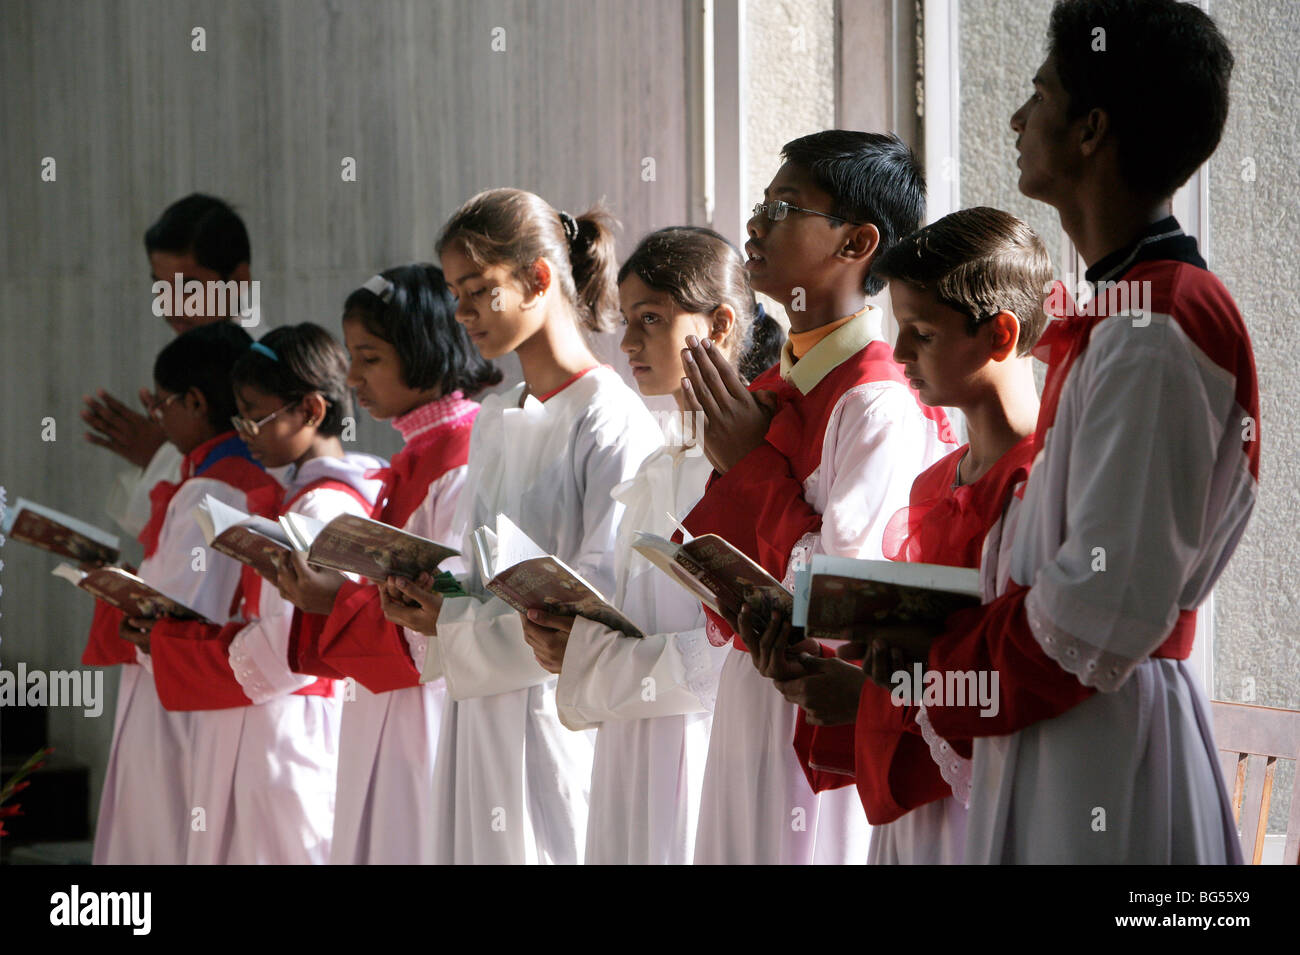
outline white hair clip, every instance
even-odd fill
[[[360,286],[380,298],[383,302],[387,303],[391,300],[394,289],[394,284],[380,274],[376,274]]]

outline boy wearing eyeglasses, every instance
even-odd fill
[[[796,566],[818,553],[880,560],[884,525],[907,498],[915,475],[956,448],[943,411],[922,406],[884,339],[881,310],[865,301],[883,287],[868,271],[876,256],[919,225],[924,211],[924,179],[918,161],[906,145],[892,135],[830,129],[785,144],[782,164],[748,224],[747,264],[752,286],[785,306],[792,330],[779,362],[746,388],[733,367],[705,342],[691,342],[683,354],[688,405],[703,416],[702,446],[716,470],[705,496],[683,523],[692,534],[720,534],[789,586]],[[792,745],[797,712],[747,658],[734,617],[710,617],[710,637],[718,644],[730,641],[738,651],[723,666],[705,775],[695,862],[795,864],[866,862],[870,826],[850,789],[813,794]]]

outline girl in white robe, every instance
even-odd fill
[[[222,628],[163,624],[154,628],[152,652],[155,674],[164,706],[191,712],[191,799],[204,813],[204,826],[190,829],[186,861],[192,864],[321,864],[328,861],[333,823],[341,701],[335,681],[293,673],[287,664],[292,608],[272,584],[247,568],[243,569],[241,617]],[[272,330],[239,361],[233,373],[239,416],[234,421],[255,459],[268,466],[287,468],[291,478],[280,509],[326,522],[344,513],[369,516],[381,483],[364,476],[385,464],[371,455],[345,454],[339,437],[351,408],[346,386],[347,354],[321,327],[305,324]]]
[[[230,558],[210,553],[201,565],[193,555],[207,551],[203,537],[192,510],[209,495],[235,508],[254,513],[273,514],[282,489],[249,458],[247,448],[234,432],[221,427],[234,409],[233,397],[210,383],[224,380],[236,360],[251,342],[246,332],[233,325],[222,323],[185,333],[161,352],[154,366],[158,394],[152,411],[170,440],[183,454],[179,485],[164,481],[152,493],[153,514],[140,536],[146,552],[137,574],[155,589],[213,621],[225,622],[240,579],[240,565]],[[96,829],[94,857],[95,864],[177,864],[185,862],[188,832],[203,821],[191,796],[192,714],[164,710],[156,688],[149,650],[155,619],[130,618],[99,602],[83,662],[93,665],[125,663],[119,688],[114,731]]]
[[[294,615],[290,646],[293,668],[302,672],[346,678],[330,863],[335,864],[423,864],[433,861],[432,779],[445,691],[441,680],[421,682],[417,661],[424,662],[425,636],[388,622],[381,613],[378,587],[294,562],[282,567],[278,582],[283,593],[303,611]],[[439,269],[428,264],[393,268],[373,277],[345,300],[343,327],[352,362],[348,377],[360,404],[379,420],[390,419],[407,443],[380,476],[384,478],[376,519],[435,541],[458,544],[464,529],[455,516],[465,480],[470,431],[480,406],[464,397],[500,381],[500,373],[477,354],[453,316],[454,305]],[[455,559],[442,568],[460,569]]]
[[[613,310],[612,237],[605,214],[595,210],[575,220],[529,192],[501,189],[480,194],[460,209],[445,227],[438,246],[449,284],[459,299],[458,317],[485,358],[516,351],[526,380],[503,395],[486,398],[472,436],[465,508],[467,532],[504,514],[544,550],[559,557],[606,597],[614,595],[613,547],[623,507],[610,497],[613,489],[633,476],[643,459],[660,445],[660,432],[642,402],[611,369],[597,365],[578,325],[601,328]],[[386,598],[388,619],[429,634],[423,678],[445,678],[448,695],[438,753],[434,790],[435,858],[442,863],[577,863],[582,861],[594,734],[570,732],[560,723],[555,706],[555,677],[540,666],[525,639],[521,615],[487,591],[474,561],[465,587],[472,596],[441,598],[414,582],[392,578],[388,596],[405,595],[421,603],[417,610]]]
[[[692,424],[683,414],[681,352],[688,336],[709,337],[734,360],[755,331],[756,348],[745,354],[759,370],[770,364],[780,332],[772,319],[759,312],[759,325],[751,328],[756,308],[739,253],[710,229],[666,228],[645,238],[620,270],[619,285],[625,331],[621,342],[642,395],[674,395],[679,414],[667,416],[666,446],[647,459],[634,479],[614,489],[614,498],[626,507],[615,548],[616,605],[648,635],[634,639],[588,619],[539,614],[524,627],[542,666],[560,673],[556,696],[561,720],[572,730],[598,726],[585,857],[588,864],[688,864],[692,860],[700,790],[718,674],[728,649],[710,644],[700,601],[631,548],[639,530],[669,538],[702,494],[713,467],[696,444]]]

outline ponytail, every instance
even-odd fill
[[[617,266],[613,228],[616,222],[602,204],[598,203],[575,220],[565,212],[559,213],[568,239],[572,275],[578,301],[574,303],[578,308],[584,327],[593,332],[605,332],[613,329],[613,316],[618,310],[616,274]],[[571,230],[568,223],[574,223]]]
[[[516,280],[526,288],[531,287],[533,265],[543,257],[552,264],[555,283],[585,328],[593,332],[611,330],[617,307],[617,287],[614,280],[615,258],[613,227],[617,224],[601,203],[576,218],[556,210],[538,195],[518,189],[500,188],[479,193],[464,204],[445,224],[436,246],[439,254],[453,245],[480,269],[499,264],[510,268]]]

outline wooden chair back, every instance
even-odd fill
[[[1300,762],[1300,711],[1216,701],[1212,706],[1216,742],[1220,752],[1220,762],[1231,798],[1235,818],[1240,826],[1244,856],[1253,864],[1259,864],[1262,858],[1275,774],[1279,758]],[[1293,787],[1288,816],[1283,863],[1300,865],[1300,781],[1299,777]]]

